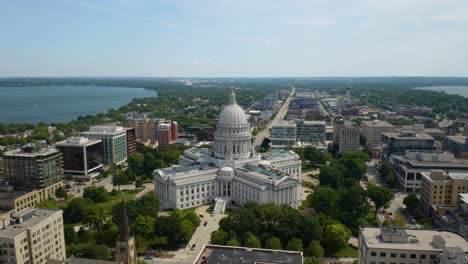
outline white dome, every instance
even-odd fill
[[[222,172],[234,172],[234,169],[230,167],[224,167],[219,170]]]
[[[262,160],[258,163],[261,165],[265,166],[269,166],[272,164],[268,161],[266,160]]]
[[[220,114],[218,122],[218,126],[231,126],[244,125],[248,123],[247,117],[244,111],[239,105],[235,104],[232,104],[225,107]]]

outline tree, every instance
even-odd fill
[[[299,238],[293,238],[288,242],[287,246],[287,249],[291,251],[303,251],[303,243],[301,239]]]
[[[137,235],[139,235],[145,238],[147,238],[152,237],[150,236],[154,234],[154,228],[156,220],[153,217],[149,216],[142,215],[138,215],[131,225],[132,231]]]
[[[333,217],[337,214],[337,207],[340,197],[338,193],[330,187],[324,186],[325,187],[320,187],[316,189],[314,193],[307,198],[309,200],[309,204],[314,208],[317,213],[322,213],[328,216]]]
[[[65,243],[68,245],[73,243],[77,243],[78,242],[78,238],[73,226],[71,225],[64,225],[64,229]]]
[[[105,204],[97,204],[95,205],[87,208],[84,215],[83,222],[86,225],[97,230],[98,234],[102,229],[102,228],[110,218],[111,216],[111,211],[109,207]]]
[[[308,247],[307,248],[306,253],[310,256],[319,257],[323,257],[324,255],[324,250],[321,245],[320,242],[321,241],[314,240],[310,242]]]
[[[319,264],[321,263],[320,260],[315,257],[311,257],[307,258],[304,260],[304,264]]]
[[[117,186],[117,187],[120,192],[120,186],[127,183],[128,182],[128,178],[124,171],[120,171],[114,174],[113,175],[112,182],[113,186]]]
[[[281,248],[281,243],[280,239],[274,236],[273,236],[266,241],[265,248],[270,249],[280,250]]]
[[[55,194],[56,198],[60,198],[66,200],[68,197],[68,195],[65,189],[61,186],[62,187],[57,188],[55,192]]]
[[[411,194],[404,198],[403,203],[406,207],[409,212],[412,213],[417,209],[420,207],[420,202],[416,195],[415,194]]]
[[[234,246],[238,247],[241,246],[241,245],[237,238],[234,237],[232,238],[228,241],[226,245],[229,246]]]
[[[251,233],[249,233],[246,238],[244,244],[245,247],[254,248],[261,248],[261,243],[258,237],[254,235]]]
[[[138,189],[142,187],[143,185],[143,179],[140,177],[136,177],[135,182],[135,188]]]
[[[139,176],[143,175],[144,171],[144,167],[143,166],[145,161],[145,157],[143,154],[139,153],[134,153],[128,157],[127,162],[129,167],[135,174]]]
[[[346,247],[350,236],[350,233],[346,226],[339,224],[330,224],[325,227],[325,232],[323,240],[323,244],[328,255],[333,255],[340,250]]]
[[[211,238],[211,243],[214,244],[220,245],[224,245],[228,242],[229,238],[229,234],[223,230],[220,229],[212,233]]]
[[[86,209],[92,206],[93,205],[93,201],[87,198],[78,197],[70,201],[68,205],[64,210],[64,218],[65,222],[70,223],[77,223],[81,221],[83,219]]]
[[[385,187],[383,187],[375,185],[369,185],[367,191],[367,196],[371,199],[374,204],[375,208],[374,219],[377,215],[377,211],[381,208],[393,198],[393,194],[391,190]]]
[[[326,154],[322,152],[316,148],[312,146],[307,146],[304,150],[304,158],[308,160],[310,163],[311,164],[325,164],[326,162]]]
[[[331,187],[336,189],[337,188],[344,185],[345,180],[344,177],[343,171],[345,171],[345,168],[339,164],[335,163],[333,163],[329,166],[322,166],[320,169],[320,173],[319,177],[320,185],[323,186],[329,185]]]
[[[103,186],[98,187],[96,186],[90,186],[85,188],[83,194],[83,198],[87,198],[91,200],[95,203],[103,203],[108,201],[110,197],[109,198],[109,194]]]
[[[51,199],[46,199],[41,202],[36,204],[35,207],[38,208],[58,209],[59,209],[59,207],[56,202],[55,200]]]

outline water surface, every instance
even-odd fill
[[[418,87],[417,89],[427,90],[436,91],[440,91],[444,92],[448,94],[453,94],[462,96],[466,98],[468,98],[468,86],[430,86],[428,87]]]

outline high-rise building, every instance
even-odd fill
[[[158,146],[163,146],[176,143],[178,142],[178,126],[177,122],[173,121],[170,121],[170,122],[159,124],[157,130],[157,136]]]
[[[210,126],[192,126],[194,127],[189,127],[185,129],[185,133],[188,134],[192,134],[196,136],[198,141],[213,141],[214,139],[214,128]]]
[[[134,153],[136,152],[136,139],[135,128],[131,127],[129,128],[124,128],[126,131],[127,150],[127,156],[129,156]]]
[[[312,121],[296,120],[296,133],[297,141],[303,143],[322,144],[325,142],[326,126],[326,121]]]
[[[456,207],[459,193],[463,193],[468,191],[468,173],[446,173],[441,170],[434,170],[422,173],[420,197],[421,209],[427,215],[437,218],[437,215],[445,215],[446,210]]]
[[[333,128],[334,144],[338,144],[338,153],[343,153],[348,152],[359,151],[360,145],[360,131],[356,124],[346,119],[343,123],[339,124],[335,124]]]
[[[462,260],[466,258],[468,250],[468,243],[466,239],[458,233],[447,230],[409,229],[383,227],[385,228],[375,227],[361,227],[359,231],[358,264],[398,263],[396,264],[405,263],[434,264],[434,263],[443,264],[463,263],[465,262],[451,262]],[[462,258],[457,260],[455,257],[448,261],[446,260],[447,251],[455,252],[461,252]]]
[[[404,131],[396,132],[383,133],[383,157],[387,159],[392,155],[404,155],[407,150],[417,150],[421,151],[428,150],[435,150],[437,149],[435,140],[429,135],[425,133],[418,133],[414,131]]]
[[[85,176],[102,168],[102,157],[103,148],[101,139],[90,139],[82,137],[71,137],[66,140],[55,143],[57,148],[62,153],[63,157],[63,165],[65,173],[83,175]]]
[[[271,129],[271,148],[273,149],[277,149],[282,148],[282,149],[290,147],[295,146],[297,141],[296,132],[296,124],[291,122],[284,122],[280,124],[273,125]]]
[[[468,160],[460,159],[455,159],[453,154],[449,152],[435,151],[411,151],[407,150],[405,155],[393,155],[390,161],[393,165],[393,168],[396,174],[399,187],[401,191],[412,193],[412,192],[419,193],[421,185],[422,172],[429,172],[432,170],[441,170],[447,173],[468,173]]]
[[[127,135],[126,131],[123,127],[119,126],[91,126],[89,131],[83,132],[79,134],[82,136],[91,139],[102,139],[103,155],[103,161],[104,165],[109,165],[114,163],[119,164],[125,162],[127,158]]]
[[[12,214],[10,218],[10,223],[2,223],[3,227],[0,231],[0,263],[23,264],[44,264],[49,260],[65,260],[66,258],[63,219],[61,210],[41,209],[28,209]]]
[[[362,121],[360,127],[361,125],[361,134],[366,141],[366,144],[369,146],[381,145],[383,141],[383,133],[391,132],[395,132],[395,127],[389,123],[385,121],[375,120],[371,121]]]
[[[137,255],[134,237],[130,234],[130,230],[127,211],[124,199],[122,201],[120,208],[119,236],[118,236],[116,244],[116,262],[120,264],[137,264]]]
[[[5,152],[3,157],[4,167],[4,172],[5,180],[11,185],[13,185],[15,190],[31,190],[44,188],[63,180],[63,161],[62,154],[57,148],[28,145],[18,149]]]
[[[128,126],[135,128],[135,136],[136,140],[145,142],[149,140],[154,142],[157,141],[157,131],[159,124],[161,124],[167,122],[164,118],[131,118],[127,120]]]

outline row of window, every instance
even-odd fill
[[[416,259],[418,256],[418,254],[412,253],[413,254],[402,253],[398,254],[393,252],[388,255],[392,258],[397,258],[399,255],[399,258],[405,258],[409,257],[411,259]],[[370,255],[374,257],[377,257],[377,255],[380,257],[387,257],[388,254],[386,252],[382,252],[378,253],[374,251],[372,251]],[[425,254],[419,254],[419,259],[426,259],[427,255]],[[430,259],[434,259],[437,257],[434,255],[430,255]]]

